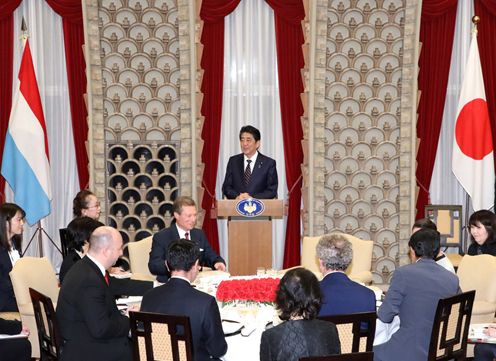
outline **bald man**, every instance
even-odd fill
[[[64,343],[61,360],[81,361],[85,360],[100,361],[130,361],[132,357],[131,344],[128,337],[130,326],[128,318],[120,313],[117,308],[114,296],[108,285],[108,274],[106,270],[110,268],[122,254],[123,241],[121,235],[116,229],[104,226],[96,229],[92,234],[89,241],[90,245],[87,255],[70,269],[65,278],[59,294],[57,306],[57,315]]]

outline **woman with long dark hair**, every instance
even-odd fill
[[[22,255],[21,247],[22,241],[22,236],[25,214],[24,210],[15,204],[11,203],[5,203],[0,206],[0,312],[18,311],[18,309],[12,285],[9,274],[13,266]]]

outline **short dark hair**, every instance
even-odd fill
[[[195,202],[191,197],[187,196],[180,196],[174,201],[173,206],[173,213],[181,214],[183,206],[193,206],[197,207]]]
[[[167,260],[167,264],[170,271],[189,271],[193,267],[195,263],[200,257],[200,249],[198,245],[193,241],[184,239],[180,239],[172,242],[168,249]]]
[[[8,229],[7,222],[10,226],[10,220],[16,216],[17,212],[21,213],[23,219],[26,215],[25,211],[19,206],[13,203],[5,203],[0,206],[0,247],[10,252],[11,248],[9,243],[9,239],[7,237]],[[22,235],[14,235],[11,240],[15,248],[21,253]]]
[[[252,135],[255,141],[260,141],[261,137],[260,131],[256,128],[250,125],[246,125],[248,126],[243,126],[240,130],[239,137],[240,141],[243,133],[248,133]]]
[[[95,195],[94,193],[86,189],[84,189],[77,193],[74,199],[73,200],[73,213],[75,217],[81,217],[82,215],[82,210],[88,208],[88,202],[87,198],[91,195]]]
[[[488,234],[488,237],[486,241],[488,244],[492,243],[496,243],[495,235],[496,225],[496,215],[492,212],[488,210],[480,210],[475,212],[470,216],[469,221],[469,226],[477,226],[477,222],[484,226]],[[473,244],[475,241],[471,233],[470,232],[470,237]]]
[[[430,229],[437,231],[437,227],[436,225],[431,219],[427,218],[422,218],[415,221],[412,227],[412,230],[416,228],[423,229],[427,228]]]
[[[276,306],[280,313],[279,317],[283,320],[288,320],[293,316],[301,316],[305,319],[315,319],[319,313],[322,299],[319,283],[315,275],[310,271],[304,268],[295,268],[286,272],[282,279],[276,292]]]
[[[103,223],[89,217],[84,216],[82,217],[77,217],[68,224],[67,229],[68,235],[70,242],[68,245],[68,250],[76,250],[81,252],[84,245],[87,241],[89,243],[90,236],[95,229],[104,225]]]
[[[432,229],[427,228],[423,228],[413,234],[410,238],[408,245],[414,250],[416,257],[420,258],[435,259],[440,249],[440,233]]]

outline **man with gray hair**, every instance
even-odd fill
[[[322,274],[323,278],[320,284],[323,299],[319,316],[347,314],[361,312],[375,312],[375,295],[373,291],[351,280],[345,273],[352,261],[353,253],[351,242],[347,240],[345,236],[340,234],[331,234],[322,236],[316,247],[316,251],[319,262],[319,267]]]
[[[131,361],[132,357],[131,345],[128,336],[130,328],[129,319],[120,313],[117,307],[114,296],[109,287],[108,274],[106,270],[113,266],[122,253],[123,241],[119,232],[111,227],[102,226],[97,228],[92,234],[89,241],[90,245],[88,253],[69,270],[65,278],[59,294],[56,312],[63,341],[61,360],[80,361]]]

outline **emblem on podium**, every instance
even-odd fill
[[[265,205],[261,200],[252,198],[241,200],[236,204],[236,210],[241,216],[248,217],[254,217],[259,215],[263,213],[265,209]]]

